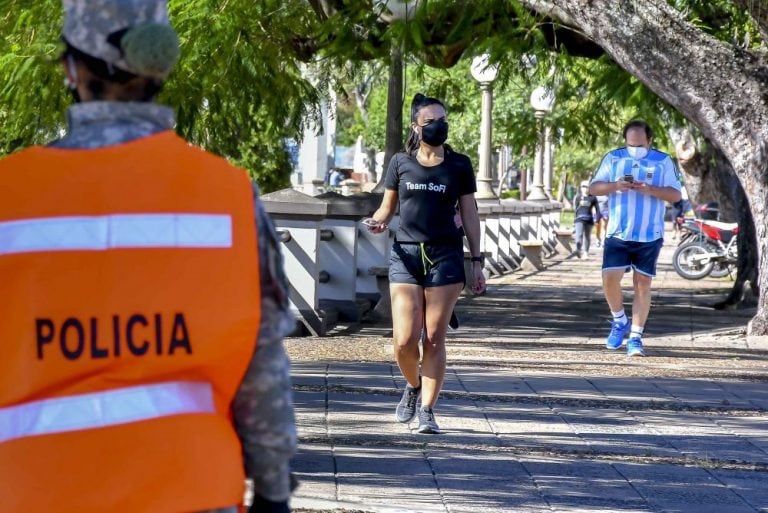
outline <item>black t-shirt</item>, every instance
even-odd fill
[[[459,197],[476,192],[476,182],[470,159],[466,156],[446,149],[443,162],[433,167],[423,167],[415,157],[402,152],[393,156],[389,164],[384,184],[386,189],[397,190],[399,198],[400,226],[395,236],[398,242],[460,243],[462,232],[455,226],[454,217]]]

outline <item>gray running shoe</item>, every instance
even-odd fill
[[[419,411],[418,416],[419,422],[418,433],[429,434],[440,434],[441,432],[439,427],[435,420],[434,414],[432,409],[427,407],[422,407]]]
[[[403,423],[407,423],[411,421],[416,414],[416,409],[418,401],[420,395],[421,387],[414,388],[407,384],[406,386],[401,399],[396,408],[396,421]]]

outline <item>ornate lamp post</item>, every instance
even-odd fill
[[[498,66],[488,66],[488,55],[482,55],[474,58],[471,67],[472,77],[479,82],[482,93],[481,124],[481,132],[479,152],[479,168],[477,176],[477,188],[476,199],[498,199],[492,187],[491,152],[492,130],[492,107],[493,103],[492,88],[492,82],[496,79],[498,72]]]
[[[540,86],[533,91],[530,98],[531,105],[535,112],[535,116],[537,120],[537,145],[534,162],[534,174],[533,179],[527,199],[535,201],[546,201],[550,199],[544,188],[544,154],[549,151],[546,144],[543,126],[543,118],[552,110],[555,100],[554,92],[550,89],[546,87]]]

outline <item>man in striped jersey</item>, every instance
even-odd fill
[[[652,279],[655,275],[658,256],[663,243],[665,202],[673,203],[681,199],[681,184],[677,169],[669,155],[652,148],[653,134],[649,125],[643,121],[633,119],[624,128],[622,133],[627,146],[610,151],[603,159],[590,184],[589,193],[593,195],[607,195],[609,199],[609,219],[604,246],[602,270],[604,294],[613,316],[611,330],[606,342],[608,349],[620,349],[628,333],[627,356],[644,356],[642,334],[650,309]],[[631,324],[623,308],[622,276],[632,268],[633,274],[634,295]]]

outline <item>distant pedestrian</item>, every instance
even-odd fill
[[[589,194],[589,181],[582,181],[580,187],[579,191],[575,196],[573,201],[574,215],[574,235],[576,242],[576,255],[581,258],[586,258],[589,254],[591,239],[591,234],[595,219],[599,214],[598,201],[596,197]]]
[[[689,214],[693,215],[692,207],[689,200],[685,186],[683,185],[681,189],[681,199],[678,201],[672,204],[671,212],[671,218],[673,229],[673,240],[676,240],[680,235],[681,229],[684,219]]]
[[[627,146],[610,151],[602,160],[589,188],[591,195],[609,195],[609,220],[604,247],[602,269],[604,293],[613,317],[612,328],[605,345],[611,349],[619,349],[628,333],[627,352],[628,356],[644,356],[642,335],[650,309],[652,279],[655,275],[657,259],[663,243],[665,202],[673,203],[681,199],[679,174],[670,156],[652,148],[653,134],[649,125],[643,121],[633,120],[624,127],[623,134]],[[621,282],[623,274],[633,269],[634,294],[631,324],[624,310]]]
[[[443,384],[446,367],[445,337],[452,311],[465,282],[462,231],[454,220],[458,202],[462,226],[469,243],[472,270],[469,278],[476,293],[484,292],[483,260],[480,251],[480,225],[474,194],[476,190],[475,178],[469,158],[452,150],[445,142],[449,133],[444,103],[417,93],[411,104],[411,125],[405,151],[394,155],[390,161],[385,180],[385,192],[381,205],[371,218],[364,221],[374,233],[382,233],[399,207],[400,223],[392,249],[389,272],[395,357],[407,384],[396,410],[396,421],[407,423],[417,415],[417,402],[421,396],[421,406],[418,410],[418,433],[440,433],[433,411]],[[419,344],[423,332],[421,373],[419,369]]]
[[[329,178],[329,186],[336,188],[340,188],[343,182],[346,178],[345,174],[341,170],[334,168],[331,172]]]

